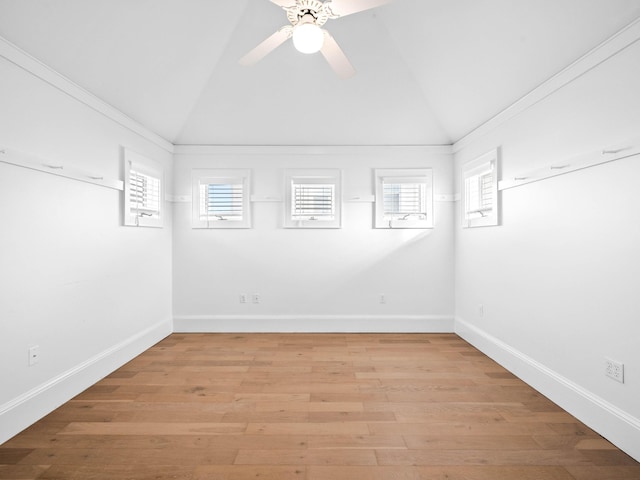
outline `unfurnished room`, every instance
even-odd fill
[[[640,0],[0,0],[0,479],[157,480],[348,480],[639,480],[640,469]]]

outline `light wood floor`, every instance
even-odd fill
[[[273,334],[174,334],[0,447],[0,479],[88,479],[315,480],[607,480],[640,479],[639,464],[455,335]]]

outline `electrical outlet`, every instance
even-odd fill
[[[605,360],[605,375],[621,383],[624,383],[624,364],[615,361],[607,358]]]
[[[247,294],[239,294],[239,303],[244,304],[248,303],[247,302]]]
[[[35,345],[28,348],[28,366],[32,366],[38,363],[40,355],[39,350],[39,345]]]
[[[254,293],[252,296],[252,303],[255,304],[259,304],[261,299],[260,298],[260,294]]]
[[[385,304],[387,303],[386,296],[385,294],[380,294],[379,297],[379,303],[381,304]]]

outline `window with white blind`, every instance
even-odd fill
[[[250,170],[193,169],[192,174],[192,203],[193,207],[192,218],[192,228],[251,228],[250,207]]]
[[[376,169],[375,174],[376,191],[375,212],[375,228],[433,228],[433,212],[432,177],[432,169]]]
[[[317,169],[315,170],[286,170],[285,175],[286,190],[285,195],[285,219],[284,226],[290,228],[340,228],[341,222],[341,176],[339,170],[331,169]]]
[[[463,207],[463,227],[495,226],[499,223],[498,180],[498,150],[496,149],[485,154],[473,161],[463,165],[462,170],[463,186],[462,184],[463,199],[461,203]]]
[[[124,153],[124,168],[125,172],[124,189],[124,224],[129,226],[162,227],[163,223],[163,171],[161,166],[156,162],[125,148]]]

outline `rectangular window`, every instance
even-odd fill
[[[162,167],[156,162],[129,150],[125,149],[124,154],[125,158],[124,205],[124,224],[130,226],[162,227],[163,221],[163,174]]]
[[[432,189],[432,169],[376,169],[375,174],[376,191],[375,216],[375,228],[433,228],[432,209],[433,202]]]
[[[193,207],[192,223],[194,228],[250,228],[250,195],[249,191],[250,179],[250,170],[230,170],[194,169],[192,175]]]
[[[323,183],[311,183],[309,180],[304,183],[293,183],[293,198],[291,215],[293,220],[307,220],[332,221],[335,217],[335,185]]]
[[[491,226],[498,225],[498,187],[498,153],[496,149],[463,166],[462,170],[463,186],[463,227]]]
[[[340,170],[326,169],[317,170],[287,170],[285,174],[286,190],[286,204],[285,227],[296,228],[339,228],[341,208],[340,197],[341,183]]]

